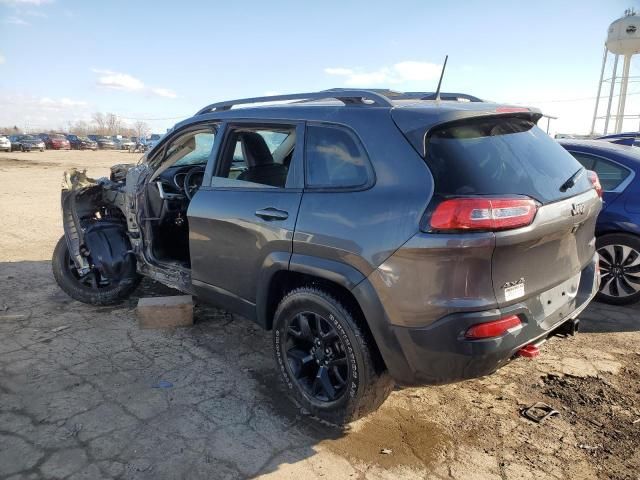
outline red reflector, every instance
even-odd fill
[[[497,198],[467,197],[444,200],[437,206],[431,217],[430,226],[436,230],[502,230],[522,227],[530,224],[534,219],[537,209],[535,201],[529,198]]]
[[[515,328],[520,327],[522,324],[518,316],[512,315],[498,320],[477,324],[472,326],[466,331],[465,336],[468,339],[478,339],[498,337],[504,334],[509,330]]]
[[[518,350],[518,355],[524,357],[529,358],[533,358],[539,356],[540,352],[539,348],[534,345],[527,345]]]
[[[596,172],[591,170],[588,170],[587,172],[589,180],[590,180],[597,193],[600,198],[602,198],[603,190],[598,176]]]

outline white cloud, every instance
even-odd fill
[[[56,110],[74,107],[84,107],[88,105],[87,102],[83,101],[75,100],[64,97],[57,100],[52,99],[48,97],[42,97],[39,102],[43,107]]]
[[[115,72],[108,70],[99,70],[95,69],[92,71],[101,75],[97,80],[98,85],[106,88],[129,91],[135,91],[144,89],[144,83],[140,80],[128,74]]]
[[[14,25],[22,26],[26,26],[31,25],[20,17],[12,16],[10,16],[3,19],[3,23]]]
[[[366,86],[390,84],[400,84],[408,82],[425,81],[437,79],[441,70],[441,65],[426,62],[414,61],[403,61],[390,66],[392,67],[384,66],[376,70],[370,71],[339,67],[328,67],[323,70],[328,75],[343,77],[345,85],[354,86]]]
[[[427,81],[439,78],[441,71],[441,65],[430,63],[414,61],[404,61],[394,65],[393,68],[402,80],[411,81]]]
[[[167,98],[175,98],[177,97],[176,93],[169,89],[163,88],[152,88],[150,91],[156,95]]]
[[[0,95],[0,103],[3,107],[0,111],[0,125],[17,125],[34,129],[60,128],[70,121],[74,121],[81,118],[90,117],[91,105],[86,101],[64,97],[56,98],[14,94]]]
[[[99,75],[97,82],[99,86],[110,89],[132,92],[137,92],[149,94],[167,98],[176,98],[177,94],[173,91],[169,89],[161,87],[147,87],[143,81],[129,74],[102,69],[92,69],[93,72]]]

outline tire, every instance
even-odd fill
[[[54,278],[62,290],[74,299],[84,303],[95,305],[107,305],[119,303],[131,295],[140,282],[141,278],[135,271],[135,269],[117,284],[102,286],[98,288],[90,286],[80,281],[74,269],[71,265],[71,261],[65,237],[63,235],[58,242],[54,250],[52,260],[52,267]]]
[[[601,283],[599,292],[596,297],[597,301],[615,305],[627,305],[640,301],[640,237],[630,234],[620,233],[607,234],[597,238],[596,247],[600,257]]]
[[[377,409],[386,399],[393,388],[394,383],[386,371],[377,372],[370,340],[347,308],[338,300],[324,291],[314,287],[302,287],[289,292],[279,304],[274,317],[273,346],[277,367],[294,401],[317,418],[333,424],[340,425],[353,421]],[[325,343],[311,340],[318,332],[318,322],[322,325],[319,330],[332,339]],[[305,317],[310,328],[305,330],[312,335],[305,338],[301,322]],[[324,388],[325,381],[318,381],[320,377],[332,384],[328,390]],[[309,347],[316,350],[314,354],[308,351]],[[324,355],[331,349],[329,356]]]

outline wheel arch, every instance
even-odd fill
[[[386,369],[385,363],[374,334],[359,302],[352,290],[366,278],[361,272],[349,265],[332,260],[297,254],[292,254],[287,263],[282,255],[271,255],[265,263],[261,280],[258,286],[256,301],[257,317],[258,323],[268,330],[273,328],[273,317],[280,301],[288,292],[297,288],[307,286],[314,286],[322,289],[343,303],[350,312],[365,334],[374,354],[376,368],[380,371]]]

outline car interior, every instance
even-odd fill
[[[208,129],[187,133],[175,139],[155,158],[148,161],[155,170],[146,183],[146,224],[152,254],[157,261],[176,263],[185,268],[190,268],[189,233],[187,210],[192,199],[202,182],[206,165],[213,149],[215,131]],[[296,139],[294,127],[262,128],[243,127],[229,131],[216,176],[231,180],[240,187],[250,184],[284,189]]]

